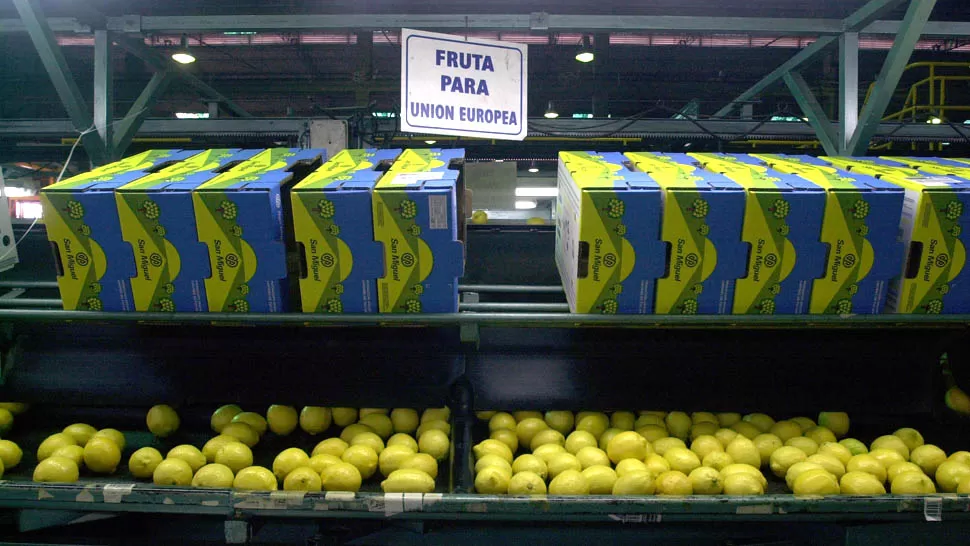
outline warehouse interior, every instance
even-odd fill
[[[970,7],[965,0],[748,0],[552,1],[262,0],[0,0],[0,181],[11,222],[0,222],[0,517],[0,542],[29,544],[787,544],[965,544],[970,518],[970,352],[970,278],[964,279],[963,206],[970,204]],[[408,28],[490,47],[527,45],[527,136],[522,140],[403,130]],[[352,190],[337,200],[334,179]]]

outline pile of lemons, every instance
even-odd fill
[[[929,494],[939,489],[946,492],[970,493],[970,452],[960,451],[948,455],[935,445],[926,444],[917,429],[903,428],[874,440],[869,446],[848,436],[850,420],[844,412],[821,412],[816,421],[806,417],[777,421],[765,414],[714,413],[706,412],[619,411],[608,415],[602,412],[524,411],[516,412],[479,412],[478,417],[488,423],[490,437],[474,446],[476,491],[485,494],[538,495],[763,495],[769,483],[766,474],[780,478],[794,495],[886,495],[887,483],[892,494]]]
[[[129,469],[136,478],[151,478],[155,484],[239,489],[246,490],[339,491],[357,492],[363,483],[379,471],[386,478],[381,485],[385,492],[429,492],[434,491],[439,462],[450,454],[450,411],[446,408],[427,409],[420,415],[416,409],[338,408],[307,406],[298,412],[294,406],[272,405],[264,415],[245,411],[237,405],[225,405],[211,415],[210,426],[218,435],[211,438],[200,449],[191,445],[180,445],[169,450],[165,457],[155,448],[145,447],[134,452],[129,461]],[[327,433],[332,427],[341,428],[340,435],[322,439],[309,454],[299,447],[286,448],[275,457],[271,469],[253,464],[253,448],[267,432],[280,436],[290,436],[298,427],[311,436]],[[157,436],[166,437],[178,428],[178,415],[169,406],[156,406],[148,413],[147,426]]]

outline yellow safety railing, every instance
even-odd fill
[[[956,82],[970,82],[970,63],[962,62],[916,62],[908,65],[903,71],[922,69],[928,69],[928,77],[915,82],[910,88],[902,109],[884,116],[882,121],[908,121],[912,122],[935,118],[946,121],[948,112],[970,112],[970,105],[947,104],[947,85]],[[939,74],[940,69],[958,69],[953,73]],[[869,86],[866,96],[867,102],[874,88],[874,83]]]

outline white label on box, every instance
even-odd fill
[[[443,178],[445,172],[437,172],[402,173],[396,175],[389,183],[392,185],[416,185],[429,180],[435,180]]]
[[[448,213],[448,196],[444,195],[431,195],[428,197],[429,219],[429,229],[434,230],[445,230],[449,228]]]
[[[912,177],[907,179],[908,181],[920,184],[927,187],[948,187],[952,185],[961,183],[961,181],[953,178],[942,176],[937,176],[933,177]]]

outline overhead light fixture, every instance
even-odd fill
[[[532,200],[516,200],[515,203],[515,208],[518,210],[524,210],[535,209],[537,206],[537,202]]]
[[[591,47],[589,37],[583,35],[582,44],[578,53],[576,54],[575,59],[580,62],[585,63],[591,62],[595,59],[595,55]]]
[[[187,36],[183,35],[181,39],[180,47],[171,55],[172,59],[178,63],[183,64],[190,64],[196,62],[196,57],[190,53],[188,46]]]
[[[558,196],[558,188],[554,187],[519,187],[515,189],[515,197],[529,197],[533,198],[544,197],[546,198]]]
[[[938,125],[942,123],[942,122],[941,118],[937,117],[932,117],[926,122],[931,124]]]
[[[556,110],[552,101],[549,101],[545,112],[544,117],[548,119],[554,119],[559,117],[559,113]]]
[[[208,119],[211,115],[207,112],[176,112],[174,116],[178,119]]]
[[[532,162],[531,162],[529,167],[528,170],[529,173],[538,173],[539,169],[534,161]]]
[[[435,140],[425,140],[424,142],[429,145],[433,145],[437,143],[437,141]]]

